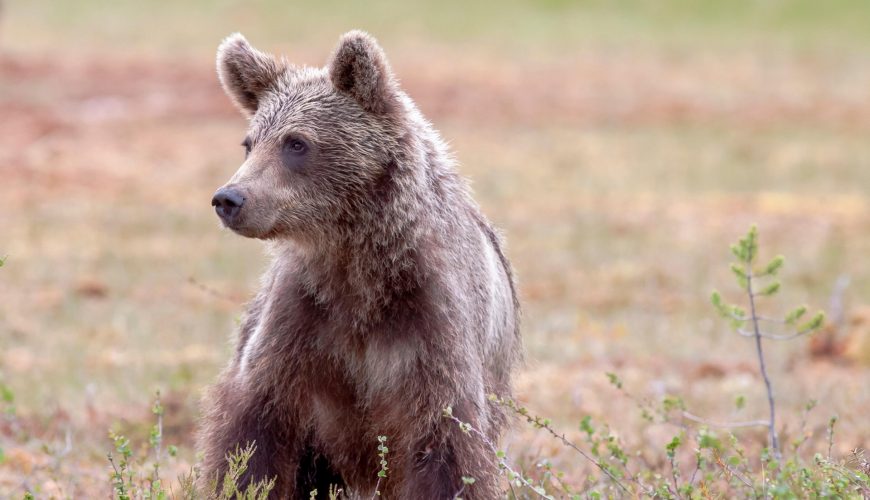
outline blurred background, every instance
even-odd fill
[[[518,399],[571,435],[585,414],[607,422],[633,450],[661,449],[674,432],[644,420],[632,400],[614,393],[603,373],[617,373],[637,399],[680,395],[692,413],[720,421],[766,418],[766,402],[751,342],[730,332],[708,302],[714,286],[732,301],[742,300],[728,267],[730,244],[757,222],[763,257],[786,254],[782,295],[763,306],[772,315],[798,303],[828,310],[829,325],[814,338],[768,345],[768,358],[779,400],[784,443],[797,435],[803,407],[814,398],[820,405],[807,419],[809,429],[823,430],[831,415],[839,414],[837,452],[870,445],[870,16],[870,3],[862,0],[696,0],[568,0],[307,2],[215,0],[174,1],[2,0],[0,13],[0,249],[0,378],[5,416],[0,423],[0,497],[20,497],[27,488],[42,496],[79,497],[108,496],[108,429],[126,432],[137,446],[147,439],[153,394],[160,389],[165,408],[165,441],[179,446],[175,467],[182,471],[194,461],[193,438],[200,396],[230,356],[233,332],[266,260],[260,244],[222,230],[209,204],[211,195],[240,165],[246,124],[219,87],[214,68],[214,49],[227,34],[240,30],[257,47],[300,64],[323,65],[341,32],[361,27],[380,39],[403,86],[450,143],[485,212],[504,232],[520,282],[527,361],[517,379]],[[548,457],[558,463],[563,452],[554,440],[516,424],[503,443],[520,465]],[[825,433],[817,431],[807,447],[826,446]],[[740,431],[763,444],[765,429]]]

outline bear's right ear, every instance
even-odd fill
[[[377,114],[385,114],[396,105],[397,97],[397,84],[383,51],[374,38],[365,32],[354,30],[343,35],[328,64],[328,69],[331,81],[338,90],[351,96],[367,111]]]
[[[245,115],[250,116],[256,112],[263,96],[267,91],[273,88],[284,69],[284,64],[279,62],[272,56],[259,51],[252,47],[241,34],[235,33],[224,40],[219,47],[217,53],[217,67],[219,78],[225,91]]]

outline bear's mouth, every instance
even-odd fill
[[[247,238],[263,239],[262,232],[258,230],[259,228],[248,226],[238,219],[230,221],[222,221],[224,227],[228,229],[234,233]]]
[[[247,213],[243,212],[236,217],[230,220],[221,219],[223,227],[242,237],[264,240],[276,239],[280,234],[279,228],[274,223],[268,225],[248,224],[246,218]]]

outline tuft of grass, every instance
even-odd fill
[[[249,443],[243,448],[237,447],[235,451],[227,456],[227,460],[229,464],[229,469],[224,477],[218,498],[222,500],[240,499],[247,500],[263,500],[267,499],[275,484],[275,478],[253,482],[250,482],[244,490],[239,490],[239,483],[244,473],[246,472],[249,461],[256,451],[255,443]]]
[[[109,436],[113,443],[113,451],[107,454],[108,461],[111,466],[110,481],[114,498],[121,500],[148,499],[163,500],[171,498],[179,498],[187,500],[206,498],[217,500],[266,500],[275,485],[275,478],[251,482],[244,488],[239,487],[241,480],[248,467],[248,463],[256,451],[256,443],[249,443],[244,447],[238,447],[226,457],[229,468],[223,478],[217,478],[207,483],[205,492],[198,488],[201,480],[199,465],[193,465],[186,474],[179,476],[176,482],[177,492],[171,483],[163,481],[160,476],[160,470],[165,465],[166,455],[174,459],[178,449],[173,445],[167,446],[164,454],[163,445],[163,418],[165,410],[160,401],[159,391],[151,408],[156,421],[150,430],[146,449],[140,454],[135,453],[129,439],[122,434],[110,431]]]

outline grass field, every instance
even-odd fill
[[[632,449],[659,450],[670,437],[666,425],[646,425],[632,401],[611,388],[604,372],[618,373],[629,392],[645,399],[680,394],[692,412],[719,421],[764,418],[767,409],[751,343],[731,333],[707,300],[714,286],[737,300],[728,265],[728,244],[757,222],[765,255],[786,254],[783,303],[842,304],[842,319],[828,329],[842,349],[812,351],[808,339],[776,344],[767,349],[786,435],[795,436],[806,401],[820,402],[808,419],[811,449],[828,445],[824,429],[831,415],[839,415],[835,453],[870,446],[870,60],[870,3],[858,1],[694,2],[685,0],[612,2],[504,1],[494,7],[463,2],[323,2],[314,7],[274,1],[83,2],[5,1],[0,14],[0,256],[8,256],[0,272],[0,383],[14,395],[14,408],[0,424],[0,497],[108,497],[108,472],[109,428],[147,440],[152,394],[160,388],[166,409],[165,440],[179,445],[178,472],[195,460],[192,438],[202,389],[213,380],[231,352],[231,333],[266,261],[260,245],[221,230],[208,200],[241,162],[245,124],[218,86],[213,66],[214,48],[230,32],[242,30],[255,45],[298,62],[322,65],[341,31],[358,26],[380,38],[403,85],[450,142],[485,211],[505,232],[520,282],[527,360],[517,382],[519,400],[574,436],[583,415],[607,422]],[[559,443],[518,423],[504,442],[516,464],[550,458],[580,484],[586,465],[571,463]],[[750,442],[765,443],[764,428],[740,431]],[[843,275],[850,280],[844,293],[834,293],[835,283]],[[746,396],[746,408],[735,409],[736,397]]]

